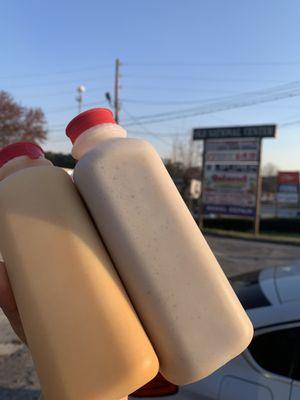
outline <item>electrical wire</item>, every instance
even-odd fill
[[[247,62],[237,62],[233,61],[231,62],[213,62],[191,63],[179,63],[175,62],[161,63],[122,63],[123,66],[128,67],[169,67],[191,67],[212,66],[216,67],[237,66],[243,66],[250,67],[265,66],[269,67],[278,66],[300,66],[300,61],[286,61],[288,62],[277,61]]]
[[[289,121],[278,124],[281,127],[287,127],[291,126],[298,125],[300,124],[300,120],[299,119],[297,120]]]
[[[78,85],[78,78],[76,81],[73,79],[71,80],[67,80],[51,82],[41,83],[36,84],[16,85],[12,85],[14,86],[9,85],[9,90],[12,89],[34,88],[50,87],[56,85],[66,85],[64,84],[73,85]],[[97,80],[104,79],[111,79],[111,76],[99,76],[95,78],[81,79],[79,80],[82,81],[86,84],[86,82],[92,82],[96,84]]]
[[[300,61],[295,61],[283,62],[279,61],[263,62],[234,62],[224,62],[190,63],[178,63],[174,62],[162,63],[130,63],[122,62],[122,67],[126,68],[131,67],[135,68],[138,67],[178,67],[190,67],[213,66],[217,67],[244,66],[251,66],[255,67],[260,66],[266,66],[270,67],[277,66],[300,66]],[[95,70],[105,68],[113,68],[114,64],[101,64],[82,67],[45,72],[36,72],[27,74],[13,75],[0,76],[0,79],[20,79],[34,77],[34,78],[55,75],[61,75],[74,73],[79,72]]]
[[[59,96],[65,96],[67,95],[72,96],[76,95],[76,91],[75,90],[71,92],[71,90],[69,91],[62,91],[51,93],[41,93],[41,91],[38,91],[39,94],[30,95],[26,96],[26,98],[31,99],[36,99],[48,97]],[[90,87],[92,88],[88,88],[88,92],[100,92],[101,90],[101,88],[97,87]],[[104,88],[103,90],[105,90]]]
[[[165,144],[169,145],[169,146],[173,144],[170,142],[160,137],[160,135],[154,133],[148,130],[148,128],[141,122],[140,122],[138,118],[134,116],[126,110],[125,111],[123,106],[123,108],[124,112],[128,115],[131,120],[133,120],[132,124],[138,126],[140,126],[145,134],[151,136]]]
[[[44,113],[46,114],[54,114],[63,112],[68,111],[74,110],[74,112],[78,112],[77,111],[78,106],[74,104],[74,105],[61,108],[62,107],[51,109],[48,111]],[[94,102],[84,103],[84,108],[89,107],[102,107],[106,105],[105,103],[98,101],[100,102]]]
[[[221,92],[230,94],[235,93],[237,92],[233,91],[224,90],[216,89],[201,89],[182,87],[175,86],[169,87],[156,86],[154,85],[144,86],[126,85],[122,85],[122,89],[139,90],[152,91],[159,92],[157,91],[172,92],[178,92],[176,93],[185,92],[195,92],[193,93],[206,92],[219,93]]]
[[[66,70],[61,70],[50,72],[43,73],[39,73],[39,72],[21,75],[0,76],[0,79],[21,79],[31,77],[35,77],[33,78],[55,75],[61,75],[79,72],[95,70],[103,68],[113,68],[113,64],[104,64],[100,65],[87,67],[70,69]]]
[[[223,111],[231,109],[246,107],[253,105],[284,99],[285,98],[296,97],[300,95],[300,81],[296,81],[288,84],[278,86],[264,90],[252,92],[244,93],[237,96],[233,96],[224,101],[218,101],[205,104],[202,107],[192,108],[148,115],[139,116],[139,120],[147,123],[152,123],[161,122],[169,120],[180,119],[184,117],[188,118],[189,117]],[[126,126],[131,125],[128,122]]]
[[[283,83],[287,81],[282,79],[281,80],[271,79],[262,79],[240,78],[222,78],[216,77],[218,78],[210,77],[198,77],[174,75],[162,75],[164,76],[158,75],[128,75],[126,74],[121,76],[125,78],[126,79],[141,79],[164,80],[174,80],[172,79],[181,80],[199,81],[210,82],[251,82],[255,83],[260,82],[274,82]]]

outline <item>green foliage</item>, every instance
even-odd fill
[[[71,155],[71,154],[56,153],[50,152],[46,152],[45,155],[46,158],[51,161],[54,165],[59,167],[73,169],[75,165],[75,161]]]

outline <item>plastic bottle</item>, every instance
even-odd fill
[[[43,155],[43,151],[36,145],[29,143],[17,143],[0,150],[0,245],[27,339],[46,400],[115,400],[125,396],[151,379],[158,372],[157,358],[105,250],[71,179],[62,169],[53,166]]]
[[[106,109],[92,109],[78,115],[67,126],[67,134],[73,143],[73,155],[78,161],[74,171],[74,181],[85,201],[113,260],[127,291],[159,358],[161,372],[171,383],[186,384],[207,376],[244,350],[252,339],[253,327],[217,261],[189,212],[156,151],[144,140],[126,138],[126,131],[115,123],[112,113]]]

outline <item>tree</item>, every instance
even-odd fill
[[[270,177],[277,176],[278,169],[276,165],[270,162],[266,164],[265,164],[263,168],[262,175],[266,177]]]
[[[173,163],[180,162],[186,167],[199,166],[201,162],[200,142],[195,142],[190,138],[187,140],[179,140],[176,137],[173,142],[172,161]]]
[[[45,117],[43,111],[39,108],[30,108],[22,106],[16,102],[14,100],[10,94],[4,91],[0,91],[0,146],[2,147],[18,141],[30,141],[38,143],[41,143],[45,141],[47,137],[47,132],[45,128]]]
[[[72,154],[64,154],[60,153],[46,152],[44,156],[48,159],[56,166],[64,168],[68,168],[73,169],[75,166],[75,161],[71,155]]]

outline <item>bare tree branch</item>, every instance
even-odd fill
[[[4,91],[0,91],[0,146],[2,147],[18,141],[30,141],[40,143],[44,142],[47,137],[47,132],[45,128],[45,117],[43,111],[39,108],[30,108],[24,107],[14,101],[11,95]]]

